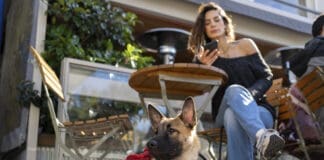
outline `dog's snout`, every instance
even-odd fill
[[[147,143],[147,147],[151,149],[153,149],[157,147],[158,143],[156,140],[151,140]]]

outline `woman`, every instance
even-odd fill
[[[213,116],[216,120],[216,126],[220,127],[224,126],[226,131],[228,142],[227,149],[228,160],[246,159],[250,160],[254,159],[254,145],[259,155],[263,157],[271,157],[284,146],[284,141],[279,135],[277,131],[270,129],[273,125],[274,118],[274,112],[272,107],[265,101],[264,94],[269,89],[272,84],[272,75],[271,71],[264,61],[255,43],[250,39],[244,38],[239,40],[235,40],[232,22],[223,9],[214,3],[203,4],[199,7],[198,16],[191,32],[191,36],[189,40],[189,47],[196,55],[198,62],[209,65],[221,68],[228,74],[228,81],[226,85],[219,89],[213,98],[213,106],[212,110]],[[202,46],[213,40],[218,40],[218,48],[211,51],[205,50]]]

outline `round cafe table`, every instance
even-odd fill
[[[146,106],[143,98],[162,98],[164,103],[168,110],[171,116],[177,115],[173,108],[170,107],[168,99],[183,100],[189,96],[197,96],[209,92],[208,96],[205,99],[197,112],[197,118],[200,119],[200,117],[208,105],[212,97],[220,86],[227,81],[227,74],[222,70],[218,68],[211,66],[204,65],[191,63],[177,63],[173,64],[168,64],[152,66],[141,69],[131,74],[129,81],[129,85],[135,90],[139,93],[139,96],[143,105]],[[146,112],[147,114],[146,107],[144,107]]]

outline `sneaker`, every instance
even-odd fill
[[[281,150],[284,146],[285,142],[284,140],[279,134],[276,130],[272,129],[268,129],[257,139],[256,148],[259,155],[260,156],[264,158],[270,158],[276,155],[277,152]]]

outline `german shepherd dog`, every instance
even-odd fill
[[[151,138],[147,144],[150,153],[155,159],[160,160],[197,160],[199,152],[200,146],[200,142],[196,132],[197,119],[194,101],[192,97],[188,97],[185,101],[183,105],[182,112],[177,116],[173,118],[167,118],[152,105],[150,103],[148,106],[148,111],[152,126],[155,136]]]

